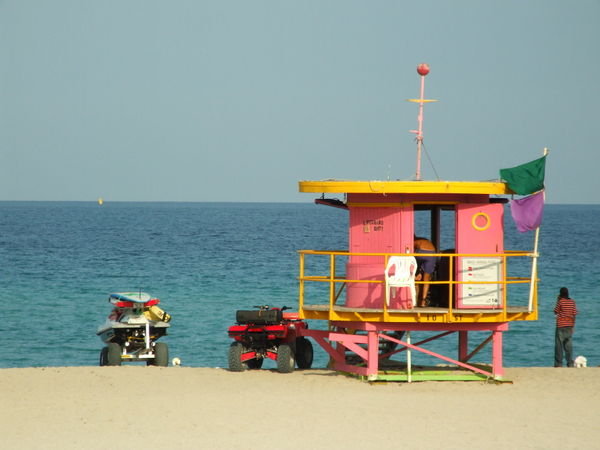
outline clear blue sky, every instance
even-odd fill
[[[411,179],[415,171],[415,142],[408,130],[416,128],[417,106],[404,100],[418,96],[419,80],[415,67],[422,61],[430,64],[425,97],[441,100],[425,107],[425,146],[441,180],[485,180],[498,178],[498,170],[540,157],[544,146],[550,149],[546,177],[548,203],[600,203],[599,139],[600,119],[600,4],[599,0],[411,1],[318,0],[292,1],[12,0],[0,0],[0,200],[94,200],[100,196],[109,201],[312,201],[312,195],[297,193],[297,181],[324,179]],[[437,176],[425,157],[422,177],[433,180]]]

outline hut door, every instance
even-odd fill
[[[350,251],[354,253],[404,253],[407,249],[411,251],[413,242],[412,211],[412,205],[405,206],[357,207],[350,206],[350,232],[349,241]],[[353,282],[348,282],[346,288],[346,306],[365,308],[382,308],[385,296],[383,287],[385,266],[385,257],[381,255],[352,255],[347,265],[347,280],[354,280],[369,281],[369,283]],[[409,300],[404,290],[399,299],[403,305]],[[398,304],[390,302],[390,308],[400,308]]]
[[[456,253],[461,254],[469,254],[474,256],[457,257],[455,272],[457,281],[466,281],[473,282],[480,281],[491,282],[504,280],[503,260],[501,255],[504,251],[503,244],[503,204],[462,204],[456,206]],[[456,291],[456,308],[502,308],[504,288],[502,283],[497,284],[458,284]],[[495,258],[494,254],[500,255]]]

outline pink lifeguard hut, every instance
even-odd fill
[[[417,143],[417,167],[415,179],[408,181],[299,181],[300,192],[322,194],[315,202],[344,209],[349,213],[349,247],[347,251],[300,250],[299,313],[301,318],[328,321],[327,330],[309,329],[304,333],[313,338],[330,354],[331,368],[365,377],[370,380],[417,380],[491,378],[498,380],[503,378],[502,337],[512,321],[537,320],[537,232],[533,251],[504,250],[504,208],[512,191],[504,181],[426,181],[421,179],[420,161],[423,136],[423,105],[429,101],[424,99],[424,81],[430,69],[423,63],[416,68],[421,78],[420,99],[410,100],[419,104],[418,129],[414,131]],[[429,342],[456,335],[456,355],[445,355],[429,349]],[[445,368],[416,366],[412,360],[419,353],[441,359]],[[471,363],[472,358],[491,342],[491,362]],[[436,268],[426,277],[415,267],[428,260]],[[484,332],[482,342],[469,343],[469,332]],[[416,236],[424,238],[430,248],[415,248]],[[329,194],[343,194],[344,200],[330,198]],[[407,356],[392,364],[395,356]],[[418,341],[420,332],[429,335]]]

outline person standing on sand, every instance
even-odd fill
[[[572,337],[577,313],[578,313],[575,301],[569,297],[569,292],[566,287],[562,287],[560,291],[554,311],[556,318],[555,349],[554,367],[562,367],[563,357],[564,352],[568,367],[573,367]]]

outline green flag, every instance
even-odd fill
[[[527,195],[538,191],[544,189],[545,166],[546,156],[527,163],[511,168],[500,170],[500,176],[508,185],[511,190],[520,195]]]

